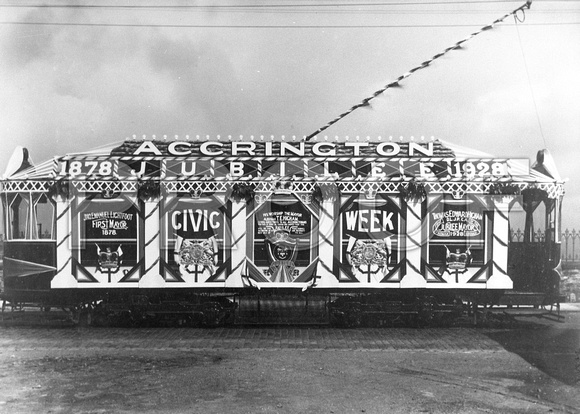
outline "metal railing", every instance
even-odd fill
[[[570,232],[567,228],[561,235],[562,245],[562,260],[566,262],[580,262],[580,232],[573,229]]]
[[[562,241],[561,252],[561,257],[563,262],[576,262],[580,263],[580,232],[575,229],[570,230],[566,228],[560,235],[560,240]],[[519,229],[510,229],[510,242],[522,242],[524,237],[524,231],[518,228]],[[539,243],[545,241],[545,232],[543,229],[539,229],[532,233],[533,242]]]
[[[517,230],[511,229],[510,230],[510,242],[522,242],[524,237],[524,231],[518,228]],[[543,242],[545,239],[545,232],[540,229],[535,232],[532,233],[533,241],[534,242]]]

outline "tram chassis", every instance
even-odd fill
[[[447,325],[464,316],[471,317],[474,325],[486,320],[489,311],[496,306],[518,307],[518,293],[499,291],[438,291],[419,289],[391,292],[356,291],[350,292],[302,292],[298,294],[291,290],[263,290],[252,289],[230,292],[169,292],[151,289],[144,291],[63,291],[57,296],[47,291],[16,291],[0,294],[3,314],[33,307],[45,312],[55,309],[60,309],[68,313],[72,322],[81,326],[123,326],[128,327],[151,326],[215,327],[227,325],[316,325],[352,328],[370,326],[394,326],[398,325],[420,327]],[[530,294],[526,292],[523,304],[534,309],[550,307],[549,312],[559,318],[559,305],[561,298],[538,293],[530,301]]]

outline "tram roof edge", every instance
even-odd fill
[[[532,170],[536,171],[546,176],[550,177],[559,182],[563,181],[558,171],[554,160],[548,149],[543,149],[538,151],[537,155],[536,160],[532,166]]]
[[[165,150],[172,142],[199,144],[207,141],[159,140],[128,139],[123,141],[118,141],[101,146],[91,150],[67,154],[62,156],[57,156],[40,164],[33,166],[28,156],[28,152],[21,147],[16,150],[16,158],[21,164],[14,162],[0,179],[2,181],[25,180],[54,180],[58,176],[59,162],[64,159],[73,159],[99,157],[135,157],[135,159],[144,158],[151,155],[134,155],[135,149],[146,141],[165,146]],[[455,158],[459,160],[472,159],[495,159],[493,155],[466,147],[442,139],[430,140],[400,141],[383,140],[379,141],[360,140],[355,142],[370,144],[368,148],[384,143],[392,142],[401,145],[401,153],[392,158],[408,158],[407,150],[410,143],[414,142],[418,144],[433,143],[433,157]],[[563,183],[552,157],[547,150],[540,150],[537,159],[529,171],[529,175],[512,177],[513,182],[544,183]],[[304,144],[309,148],[317,143],[326,141],[312,141]],[[361,147],[361,155],[367,157],[371,154],[362,154],[368,147]],[[430,158],[419,153],[415,158]],[[239,141],[222,141],[209,141],[226,143]],[[272,142],[270,141],[243,141],[247,142]],[[381,158],[375,152],[374,157]],[[195,154],[191,154],[192,159],[197,156]],[[336,141],[341,144],[346,141]],[[341,153],[339,157],[345,157]],[[273,141],[279,143],[284,141]],[[334,142],[328,140],[329,144]],[[285,140],[289,143],[293,142]],[[159,158],[163,158],[162,154]]]

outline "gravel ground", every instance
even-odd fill
[[[504,328],[365,329],[347,330],[292,328],[224,328],[216,330],[159,328],[142,329],[15,327],[0,326],[0,413],[334,413],[519,413],[580,412],[580,387],[578,381],[580,313],[567,313],[565,323],[539,320]],[[335,346],[320,338],[343,337]]]

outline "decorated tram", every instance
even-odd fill
[[[17,148],[0,183],[5,235],[2,298],[5,305],[36,304],[44,309],[60,307],[98,323],[165,318],[212,325],[233,321],[246,311],[265,312],[264,304],[294,299],[311,306],[320,302],[324,320],[355,326],[366,320],[408,316],[427,323],[438,314],[460,314],[467,305],[522,304],[545,305],[559,302],[560,221],[564,185],[548,152],[540,151],[536,160],[496,158],[436,139],[333,139],[318,137],[312,141],[281,137],[186,137],[179,139],[132,138],[98,150],[60,156],[39,165],[31,165],[27,149]],[[543,228],[545,237],[540,243],[533,236],[536,228]],[[511,237],[516,228],[524,229],[523,237]]]

